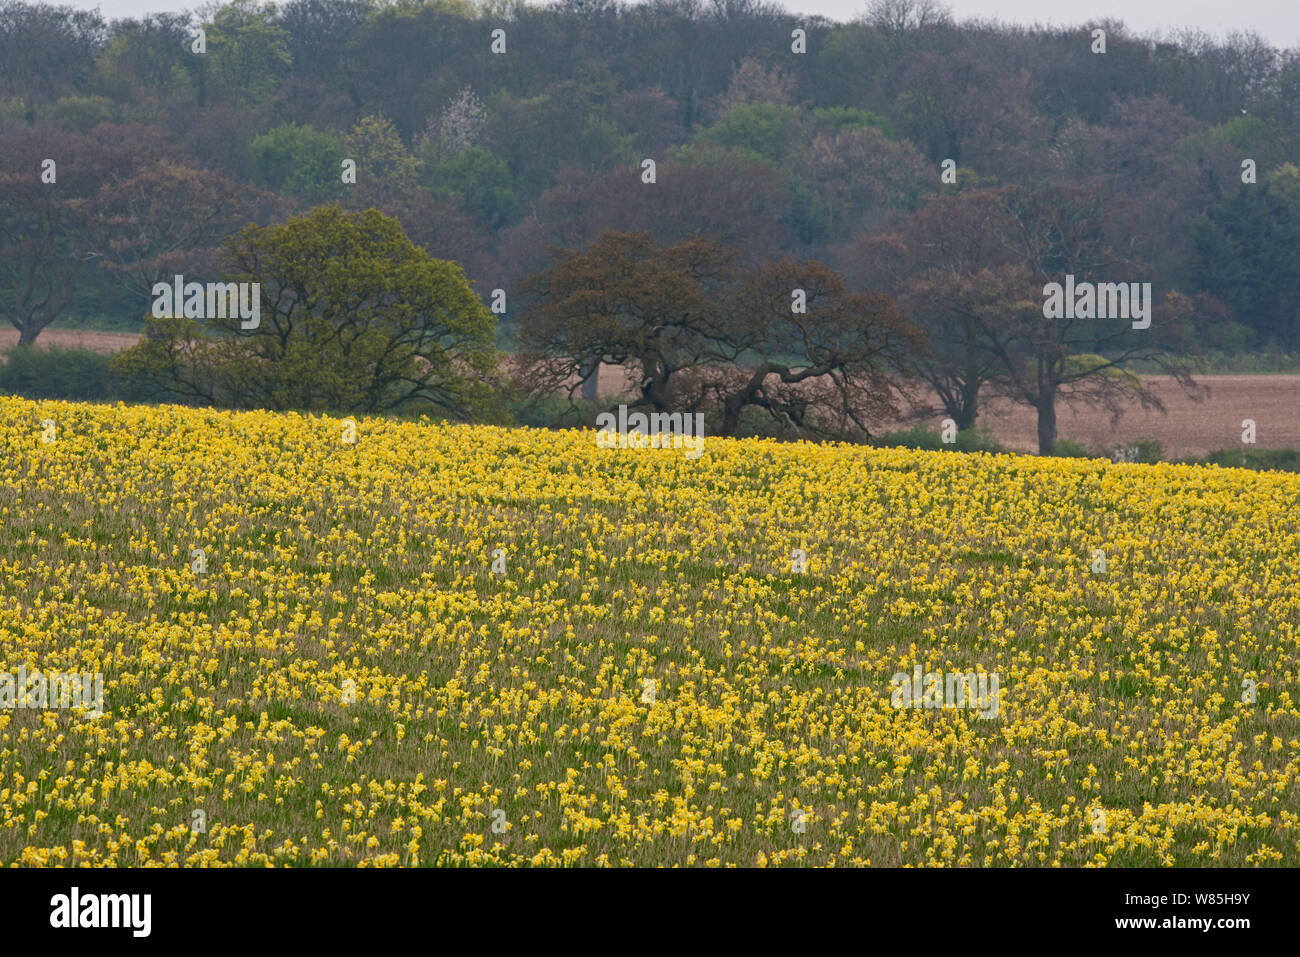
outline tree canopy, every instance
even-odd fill
[[[485,413],[493,403],[490,381],[496,369],[494,318],[456,264],[434,259],[410,241],[395,220],[374,209],[352,214],[330,205],[273,227],[249,226],[228,241],[223,259],[227,282],[258,284],[261,322],[249,329],[242,316],[150,316],[142,342],[119,358],[119,368],[154,375],[179,394],[219,405],[287,409],[371,412],[413,407],[461,417]]]

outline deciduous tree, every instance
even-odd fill
[[[147,337],[117,360],[119,370],[154,377],[184,396],[214,404],[239,407],[373,412],[402,408],[425,408],[456,416],[488,413],[494,401],[490,381],[495,374],[494,319],[455,263],[436,260],[410,242],[397,222],[374,209],[350,214],[337,207],[324,207],[275,227],[249,226],[227,242],[227,280],[260,284],[261,318],[257,328],[244,329],[239,318],[149,318]]]

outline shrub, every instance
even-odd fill
[[[1159,440],[1149,439],[1140,439],[1131,443],[1127,443],[1102,454],[1116,462],[1123,462],[1147,464],[1155,464],[1164,460],[1164,450],[1163,445]]]
[[[100,400],[110,398],[112,381],[109,370],[111,357],[85,348],[39,348],[32,346],[16,347],[7,351],[4,364],[0,368],[0,391],[33,399]]]
[[[1069,439],[1059,439],[1055,445],[1055,449],[1052,454],[1056,457],[1075,458],[1089,458],[1093,455],[1081,442]]]
[[[509,421],[521,426],[540,428],[567,427],[574,428],[592,428],[597,414],[606,410],[607,403],[578,400],[570,402],[567,397],[557,395],[540,397],[526,395],[518,391],[512,393],[508,392],[503,400]]]
[[[875,440],[875,445],[938,451],[983,452],[1004,452],[1004,448],[995,438],[991,430],[986,425],[977,425],[971,429],[959,432],[954,443],[944,443],[940,432],[922,425],[917,425],[910,428],[884,433]]]
[[[119,400],[130,402],[150,402],[169,401],[166,393],[141,379],[111,371],[112,356],[81,347],[15,347],[6,352],[0,366],[0,392],[32,399],[60,399],[76,401]]]
[[[936,451],[950,448],[943,443],[939,432],[922,425],[918,425],[911,428],[884,433],[878,437],[875,443],[877,445]]]
[[[990,428],[986,425],[977,424],[972,428],[958,433],[955,446],[949,446],[963,452],[975,452],[979,451],[993,453],[1005,452],[1005,448],[997,441]]]
[[[1300,450],[1290,449],[1246,449],[1237,448],[1213,451],[1203,459],[1190,458],[1183,461],[1189,464],[1211,464],[1225,467],[1294,472],[1300,472]]]
[[[1137,451],[1137,462],[1147,464],[1155,464],[1164,460],[1165,452],[1163,445],[1159,440],[1149,439],[1141,439],[1133,444]]]

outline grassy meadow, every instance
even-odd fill
[[[1300,866],[1300,476],[1229,469],[710,438],[696,460],[677,449],[598,449],[593,433],[357,420],[304,416],[0,399],[0,672],[102,674],[102,713],[88,707],[0,707],[0,865]],[[996,714],[967,707],[895,707],[893,677],[923,672],[999,676]]]

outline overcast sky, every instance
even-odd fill
[[[1300,0],[1246,0],[1237,3],[1226,0],[945,0],[959,20],[973,17],[995,19],[1014,23],[1072,25],[1107,18],[1124,21],[1133,31],[1146,34],[1165,32],[1172,28],[1194,26],[1219,36],[1234,30],[1253,30],[1277,47],[1300,46]],[[57,4],[69,3],[83,9],[99,9],[106,18],[120,18],[150,12],[194,9],[200,3],[177,0],[51,0]],[[865,0],[776,0],[788,10],[822,15],[835,20],[851,20],[865,7]]]
[[[1171,28],[1196,27],[1219,36],[1229,32],[1253,30],[1277,47],[1300,46],[1300,0],[1141,0],[942,0],[959,21],[970,18],[992,19],[1021,24],[1075,25],[1105,19],[1121,20],[1133,31],[1145,34],[1168,32]],[[818,14],[837,20],[853,19],[866,5],[865,0],[777,0],[789,10]]]

